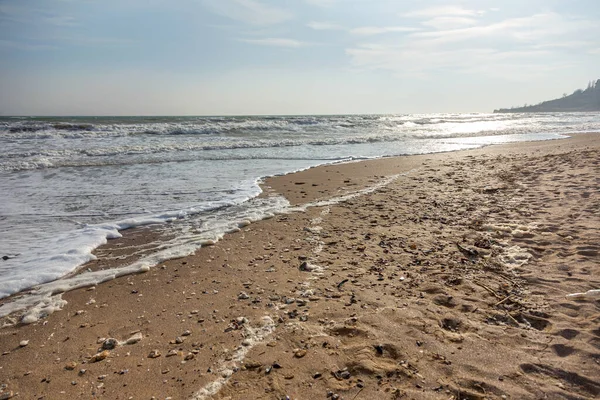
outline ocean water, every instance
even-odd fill
[[[239,226],[283,211],[289,206],[283,198],[257,199],[260,189],[257,181],[262,177],[289,173],[321,164],[390,156],[452,151],[514,141],[560,139],[571,133],[600,131],[600,113],[554,113],[550,114],[464,114],[228,117],[0,117],[0,258],[0,299],[35,286],[35,293],[49,295],[78,286],[149,268],[163,260],[188,254],[205,244],[212,243]],[[111,238],[119,237],[121,230],[151,223],[169,229],[173,239],[161,244],[159,251],[118,272],[69,280],[60,279],[94,257],[91,251]],[[0,305],[0,315],[38,304],[42,299],[29,294],[9,305]],[[39,307],[51,307],[47,301]]]

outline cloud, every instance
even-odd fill
[[[0,48],[9,48],[23,50],[52,50],[57,48],[51,45],[39,44],[33,44],[15,41],[9,40],[0,40]]]
[[[417,46],[408,47],[394,46],[378,46],[367,45],[349,49],[346,53],[352,57],[354,65],[361,68],[387,70],[397,75],[408,77],[428,78],[432,74],[438,74],[442,71],[449,72],[460,72],[466,74],[482,74],[495,77],[512,78],[517,77],[521,79],[559,68],[555,65],[547,65],[543,58],[550,53],[543,51],[503,51],[491,49],[457,49],[448,50],[440,49],[425,52]]]
[[[404,27],[380,27],[370,26],[368,27],[362,27],[351,29],[350,33],[357,35],[375,35],[388,33],[401,32],[411,32],[418,31],[418,28]]]
[[[252,44],[266,46],[288,48],[296,48],[305,47],[310,45],[309,43],[287,38],[264,38],[262,39],[240,39],[241,41]]]
[[[442,73],[457,72],[467,74],[476,74],[507,79],[522,79],[571,67],[579,61],[572,53],[592,53],[597,50],[597,43],[588,38],[600,37],[600,24],[584,18],[571,18],[552,12],[495,21],[484,21],[480,18],[460,16],[454,17],[430,17],[440,13],[468,14],[464,9],[452,8],[438,9],[418,12],[424,17],[423,30],[406,34],[401,42],[377,41],[373,38],[369,43],[361,43],[346,49],[346,53],[350,58],[354,66],[363,69],[385,70],[397,75],[425,78]]]
[[[337,4],[338,0],[305,0],[307,4],[315,5],[321,7],[332,7],[336,2]]]
[[[46,23],[57,26],[74,26],[78,25],[78,24],[75,18],[68,16],[51,15],[51,16],[44,17],[43,19]]]
[[[65,27],[78,25],[76,19],[70,16],[58,14],[50,10],[46,10],[41,8],[36,8],[28,7],[17,4],[0,3],[0,22],[8,22],[22,24],[30,24],[34,25],[41,24],[46,24]]]
[[[581,19],[573,20],[567,19],[556,13],[543,13],[528,17],[514,18],[498,22],[457,29],[436,30],[425,32],[420,32],[413,34],[413,38],[428,39],[429,43],[437,43],[437,44],[467,41],[493,37],[501,41],[526,42],[533,42],[541,40],[546,41],[550,38],[559,38],[563,40],[563,36],[578,31],[583,34],[586,29],[592,29],[598,25]]]
[[[421,24],[425,26],[434,28],[440,30],[460,28],[467,26],[477,25],[477,21],[475,18],[463,17],[458,16],[450,17],[445,16],[443,17],[437,17],[427,20],[423,21]]]
[[[411,18],[431,18],[453,16],[476,16],[485,13],[482,11],[466,9],[458,6],[440,6],[438,7],[432,7],[416,10],[411,11],[407,13],[401,14],[401,16]]]
[[[345,28],[339,25],[331,23],[325,22],[320,22],[312,21],[307,24],[307,28],[308,27],[315,30],[344,30]]]
[[[267,5],[255,0],[204,0],[203,3],[214,12],[225,17],[235,20],[254,25],[270,25],[282,23],[293,18],[292,14],[285,10]]]

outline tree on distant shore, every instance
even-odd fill
[[[559,112],[563,111],[567,112],[586,111],[600,111],[600,79],[589,81],[585,89],[577,89],[571,94],[563,93],[562,98],[545,101],[535,104],[529,105],[526,103],[521,107],[515,107],[499,109],[493,112]]]

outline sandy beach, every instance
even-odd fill
[[[65,308],[33,324],[0,329],[0,399],[357,399],[591,399],[600,397],[600,302],[597,298],[566,298],[568,294],[600,288],[600,134],[580,134],[566,140],[507,144],[460,152],[383,159],[324,166],[264,181],[264,196],[282,194],[299,210],[249,225],[189,257],[168,261],[144,273],[119,278],[100,285],[64,293]],[[132,230],[95,251],[101,257],[84,268],[100,269],[132,261],[144,251],[143,243],[156,239],[151,228]]]

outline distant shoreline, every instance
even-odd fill
[[[563,94],[564,97],[546,101],[533,105],[526,104],[522,107],[502,108],[494,110],[493,113],[541,113],[564,112],[568,113],[577,112],[596,112],[600,111],[600,79],[595,82],[590,82],[585,90],[581,89],[575,90],[571,95]]]

